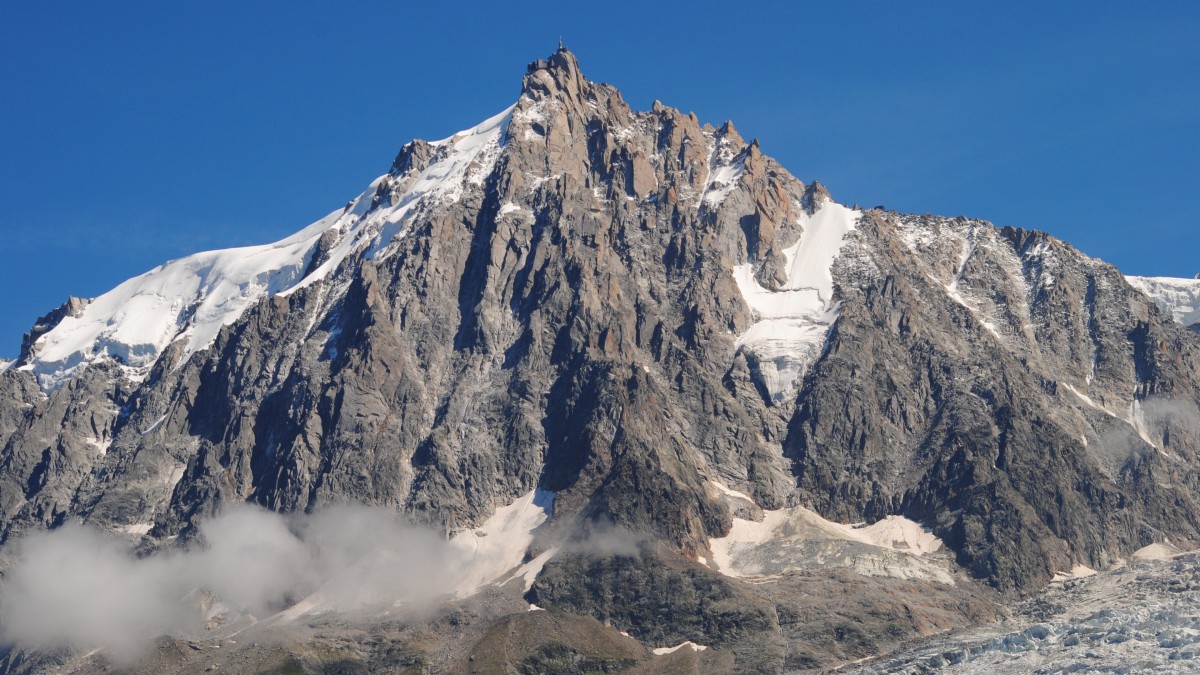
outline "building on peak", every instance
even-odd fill
[[[567,48],[563,44],[560,37],[558,48],[547,59],[537,59],[531,62],[527,66],[527,73],[532,73],[541,70],[546,70],[558,68],[578,68],[578,62],[574,54]]]

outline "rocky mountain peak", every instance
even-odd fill
[[[813,181],[807,188],[801,203],[805,210],[811,214],[820,209],[821,205],[827,202],[833,202],[833,198],[826,187],[818,181]]]
[[[434,146],[424,140],[414,139],[402,147],[393,162],[390,173],[396,176],[402,176],[411,172],[423,170],[432,158],[435,151]]]
[[[24,334],[19,354],[15,362],[19,364],[26,363],[35,356],[38,350],[37,343],[40,337],[55,328],[66,317],[77,317],[91,301],[88,299],[71,296],[64,304],[43,316],[38,318],[30,331]]]
[[[732,139],[737,139],[738,145],[744,145],[744,142],[738,134],[733,122],[731,120],[727,120],[719,127],[719,133],[724,137]]]
[[[535,99],[560,94],[571,100],[580,101],[583,97],[583,91],[587,82],[580,70],[577,58],[572,52],[564,47],[560,47],[548,58],[530,63],[523,81],[522,93]]]
[[[0,539],[80,518],[156,548],[187,540],[206,517],[243,501],[279,511],[309,511],[346,500],[381,506],[445,533],[470,533],[502,510],[554,492],[545,526],[514,552],[514,565],[612,530],[629,533],[704,585],[741,576],[774,580],[840,559],[860,577],[918,579],[939,594],[969,575],[1007,591],[1030,590],[1079,565],[1098,569],[1153,541],[1200,542],[1200,479],[1183,468],[1200,461],[1200,430],[1186,414],[1200,399],[1200,344],[1187,329],[1200,281],[1173,280],[1142,283],[1159,307],[1115,270],[1042,233],[996,228],[982,221],[859,210],[836,203],[821,183],[804,184],[728,122],[716,128],[663,103],[633,111],[615,88],[585,79],[572,52],[562,49],[529,65],[515,105],[447,139],[406,143],[389,170],[342,209],[275,244],[197,254],[156,268],[88,304],[67,304],[34,327],[20,366],[0,369]],[[558,573],[534,589],[542,601],[593,607],[586,574]],[[946,547],[935,565],[898,550],[889,534]],[[777,610],[762,612],[761,635],[780,635]],[[621,566],[606,572],[613,586],[630,585]],[[565,554],[548,569],[583,564]],[[732,639],[696,632],[687,639]]]

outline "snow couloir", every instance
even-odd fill
[[[755,280],[754,265],[745,264],[734,267],[733,275],[744,301],[753,312],[754,323],[737,338],[737,346],[749,356],[772,403],[781,403],[795,388],[796,383],[821,353],[830,329],[838,317],[840,305],[834,299],[833,264],[846,244],[848,236],[856,227],[862,212],[825,200],[811,216],[797,203],[802,233],[798,241],[783,251],[786,258],[786,282],[778,289],[766,289]]]

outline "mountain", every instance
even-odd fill
[[[389,170],[343,208],[275,244],[203,253],[166,263],[93,300],[73,299],[36,322],[14,363],[0,367],[0,553],[12,568],[21,535],[78,521],[126,537],[145,556],[166,556],[213,540],[204,524],[241,503],[294,514],[355,502],[394,512],[492,561],[438,619],[450,642],[437,647],[412,623],[386,629],[416,662],[465,670],[461,655],[537,673],[566,658],[578,669],[655,668],[669,658],[700,672],[819,668],[878,655],[909,640],[994,619],[1007,598],[1034,593],[1053,580],[1111,567],[1148,545],[1194,548],[1200,540],[1200,338],[1182,323],[1195,320],[1197,281],[1130,278],[1049,235],[971,220],[843,206],[819,182],[803,183],[727,123],[716,128],[662,104],[634,112],[615,88],[585,79],[571,51],[530,64],[515,105],[450,139],[405,144]],[[310,597],[270,624],[314,622],[323,607]],[[401,663],[369,650],[351,659],[377,670]],[[45,662],[16,650],[5,663],[14,673]],[[289,654],[307,668],[321,660],[311,650]],[[365,640],[348,621],[340,644]],[[647,648],[700,645],[657,656]]]

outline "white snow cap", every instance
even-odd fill
[[[44,390],[53,390],[79,372],[82,366],[102,358],[119,359],[132,379],[142,378],[168,345],[180,339],[184,342],[183,359],[209,347],[222,327],[234,323],[246,310],[264,298],[296,290],[331,274],[346,257],[361,250],[369,257],[381,256],[392,240],[404,236],[413,215],[427,205],[457,199],[465,183],[481,182],[497,156],[511,107],[479,125],[432,144],[437,149],[433,158],[421,172],[401,178],[408,186],[390,202],[372,209],[372,199],[389,175],[381,176],[346,206],[290,236],[271,244],[204,252],[165,263],[102,294],[74,316],[68,316],[36,341],[34,356],[21,368],[33,372]],[[316,269],[309,270],[319,240],[329,231],[337,237],[326,258]]]

